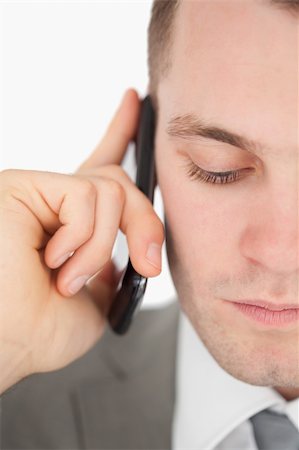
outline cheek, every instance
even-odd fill
[[[229,268],[232,268],[232,264],[237,265],[240,254],[238,250],[241,236],[246,224],[246,208],[244,204],[244,195],[239,196],[233,187],[216,187],[189,180],[185,175],[169,176],[175,172],[170,170],[160,173],[160,187],[163,199],[165,212],[180,260],[183,266],[194,272],[195,278],[206,276],[215,276],[215,272],[227,272]]]

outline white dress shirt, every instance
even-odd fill
[[[181,311],[179,320],[177,361],[176,374],[176,398],[172,432],[172,450],[257,450],[251,422],[247,419],[259,411],[269,408],[280,412],[284,412],[299,430],[299,398],[288,402],[276,391],[269,387],[254,386],[236,379],[222,369],[210,354],[194,330],[187,316]]]

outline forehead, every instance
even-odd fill
[[[286,12],[268,4],[265,0],[212,0],[202,1],[182,1],[178,10],[175,24],[174,43],[172,51],[172,69],[166,80],[161,83],[161,105],[167,115],[171,114],[191,112],[199,113],[205,118],[220,122],[230,128],[251,135],[256,139],[265,140],[263,135],[267,136],[269,141],[275,129],[275,142],[267,142],[274,148],[287,142],[294,146],[297,144],[298,120],[298,20]],[[168,99],[163,107],[163,96]]]

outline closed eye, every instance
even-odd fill
[[[184,168],[186,169],[188,175],[192,180],[196,180],[207,183],[220,184],[225,184],[235,182],[244,176],[247,172],[252,172],[252,168],[247,168],[222,172],[215,172],[207,171],[194,164],[189,158],[187,164],[184,164]]]

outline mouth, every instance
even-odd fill
[[[230,301],[231,305],[250,320],[262,324],[266,326],[282,327],[294,323],[298,322],[299,316],[299,304],[291,303],[278,304],[262,300],[245,300],[239,301]]]

